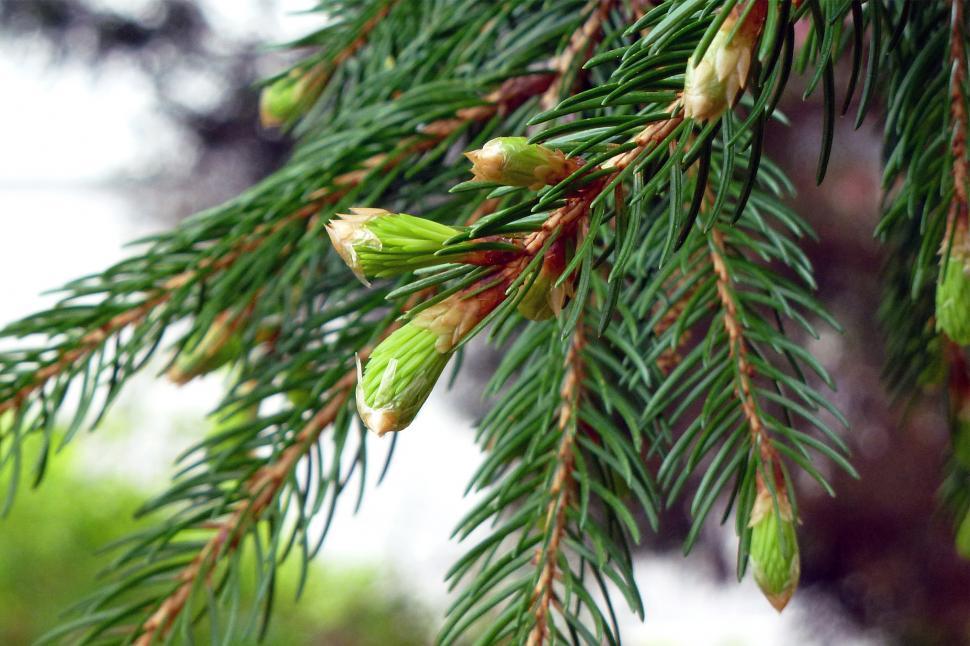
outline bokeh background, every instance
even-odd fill
[[[286,58],[268,46],[313,29],[319,17],[298,13],[311,3],[294,0],[0,0],[0,324],[29,313],[50,300],[41,292],[120,259],[124,242],[175,224],[180,218],[230,197],[282,164],[290,147],[284,137],[258,128],[255,81],[281,68]],[[812,342],[812,348],[840,384],[834,399],[853,424],[848,437],[861,478],[857,481],[832,473],[839,498],[830,500],[810,482],[800,483],[803,586],[783,616],[776,615],[750,580],[737,584],[733,575],[735,542],[730,528],[708,527],[700,546],[686,559],[678,547],[688,525],[683,510],[670,510],[660,535],[647,538],[636,565],[648,615],[645,624],[625,616],[627,642],[639,645],[970,644],[970,564],[956,557],[948,524],[936,501],[948,440],[938,392],[903,410],[891,404],[880,381],[883,358],[877,320],[880,267],[887,261],[872,237],[880,200],[878,112],[858,131],[841,119],[827,181],[821,189],[813,183],[821,117],[818,102],[803,102],[795,86],[782,105],[792,124],[769,129],[769,149],[799,187],[795,205],[817,229],[820,241],[808,245],[818,270],[820,295],[846,329]],[[479,346],[453,391],[438,391],[399,445],[389,476],[367,498],[359,514],[342,507],[302,601],[295,603],[284,580],[268,644],[400,645],[429,644],[448,599],[442,577],[462,548],[448,538],[453,524],[472,503],[461,494],[480,457],[470,429],[485,406],[478,393],[495,357]],[[179,389],[147,373],[131,385],[102,430],[65,450],[40,490],[23,490],[11,515],[0,523],[0,645],[27,644],[57,623],[59,614],[96,585],[95,576],[104,559],[95,551],[135,527],[131,514],[141,501],[164,488],[175,454],[212,425],[205,417],[219,398],[221,380],[215,376]]]

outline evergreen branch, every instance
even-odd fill
[[[561,436],[557,458],[557,466],[548,493],[549,501],[545,515],[544,528],[545,537],[541,548],[537,549],[537,563],[540,573],[533,594],[535,622],[528,638],[528,646],[542,646],[548,639],[550,605],[557,601],[553,585],[556,579],[561,546],[567,525],[567,511],[572,502],[574,484],[575,456],[574,452],[577,429],[578,410],[581,394],[580,389],[583,379],[580,357],[584,342],[581,322],[574,333],[566,359],[566,370],[560,392],[561,402],[558,417],[558,426]]]
[[[539,228],[524,240],[524,249],[529,254],[534,255],[540,252],[550,237],[574,223],[587,214],[592,205],[619,176],[626,169],[647,151],[657,146],[667,138],[683,121],[683,116],[676,113],[680,104],[676,102],[668,110],[669,116],[646,127],[630,141],[630,149],[625,152],[609,158],[601,167],[610,173],[586,186],[573,190],[566,199],[566,204],[548,215]]]
[[[955,27],[953,12],[963,10],[950,3],[913,3],[908,12],[898,18],[899,27],[919,36],[919,46],[910,38],[901,38],[883,69],[886,74],[887,104],[897,106],[887,114],[884,143],[886,160],[883,183],[886,193],[882,216],[877,231],[889,250],[883,272],[884,293],[878,314],[886,337],[887,357],[883,377],[897,398],[911,398],[925,386],[942,379],[943,353],[934,293],[943,275],[941,257],[945,259],[952,249],[960,247],[945,240],[964,228],[953,225],[959,204],[956,175],[962,175],[965,121],[962,99],[966,84],[965,64],[951,42]],[[877,36],[883,13],[876,12],[872,17]],[[889,45],[874,39],[873,47]]]
[[[257,470],[246,483],[242,497],[224,520],[207,524],[207,528],[215,532],[200,550],[198,554],[174,579],[180,584],[166,597],[158,603],[156,609],[136,631],[135,646],[148,646],[166,635],[186,606],[200,582],[207,581],[220,560],[225,560],[235,551],[248,530],[255,525],[293,475],[297,466],[319,440],[322,432],[333,424],[350,397],[357,380],[357,371],[351,367],[331,388],[323,397],[329,402],[313,415],[282,452]],[[420,292],[407,300],[404,309],[411,307],[428,295]],[[380,337],[384,339],[400,326],[400,322],[393,322]],[[359,351],[360,360],[365,360],[373,348],[365,347]]]
[[[381,433],[405,428],[460,345],[487,326],[505,351],[488,389],[498,401],[477,427],[486,454],[469,487],[483,494],[455,531],[462,540],[481,534],[447,576],[452,585],[462,583],[438,639],[447,646],[485,623],[479,643],[620,643],[611,591],[643,616],[630,547],[639,540],[643,518],[656,527],[661,494],[673,502],[703,466],[690,506],[689,548],[717,499],[726,499],[740,535],[738,570],[780,554],[784,578],[758,579],[773,603],[784,605],[797,577],[790,467],[797,467],[831,490],[813,460],[818,453],[851,472],[844,443],[825,418],[843,419],[814,384],[832,380],[785,325],[815,336],[815,320],[832,321],[813,297],[812,267],[798,243],[811,229],[781,202],[791,183],[763,154],[765,129],[794,64],[794,22],[810,12],[814,26],[794,68],[816,65],[808,90],[822,83],[826,108],[820,176],[832,141],[833,65],[850,38],[842,20],[852,12],[855,83],[867,17],[873,34],[860,114],[872,97],[888,13],[879,2],[726,1],[521,0],[517,2],[336,0],[318,3],[327,25],[293,45],[318,49],[264,88],[265,117],[281,125],[297,125],[298,145],[287,166],[238,199],[154,238],[148,250],[94,277],[72,283],[58,307],[8,327],[5,336],[47,335],[52,347],[1,355],[0,412],[24,406],[38,419],[14,422],[3,459],[18,464],[20,437],[50,427],[70,385],[84,375],[74,428],[82,422],[97,389],[116,391],[152,354],[173,321],[190,321],[193,327],[175,347],[175,360],[200,354],[206,372],[231,364],[232,386],[218,409],[222,424],[186,452],[171,486],[141,511],[166,510],[162,522],[129,538],[112,566],[113,579],[60,634],[85,630],[88,643],[114,633],[139,645],[192,635],[207,618],[216,640],[225,622],[249,634],[257,620],[221,622],[218,615],[239,593],[240,559],[254,555],[258,605],[272,606],[277,565],[296,551],[304,568],[321,547],[340,497],[354,477],[366,483],[368,427]],[[907,29],[932,35],[925,54],[910,52],[914,71],[925,70],[947,42],[930,9],[916,8]],[[943,174],[938,140],[921,170],[944,201],[962,168]],[[888,64],[904,108],[889,110],[889,130],[912,118],[914,83]],[[887,227],[890,235],[939,243],[943,228]],[[357,352],[369,362],[358,378],[356,403],[365,425],[352,418],[350,364]],[[886,174],[896,173],[908,147],[926,140],[907,130]],[[473,181],[454,185],[467,168],[454,160],[474,148]],[[911,210],[931,193],[922,187],[906,196]],[[375,283],[368,289],[352,281],[344,264]],[[509,136],[546,122],[532,140]],[[661,459],[656,484],[648,466]],[[929,76],[933,93],[946,85]],[[325,521],[318,537],[312,519]]]
[[[495,611],[479,641],[540,644],[570,640],[585,644],[618,643],[619,637],[605,580],[612,580],[635,612],[643,612],[631,567],[630,541],[639,541],[639,533],[621,487],[656,522],[656,493],[639,451],[642,431],[626,415],[642,403],[637,392],[622,388],[611,346],[588,336],[581,322],[573,329],[568,347],[560,348],[557,326],[543,325],[527,327],[508,351],[489,389],[503,388],[505,376],[521,371],[493,410],[480,424],[479,439],[489,452],[469,487],[488,491],[455,530],[461,539],[487,524],[490,530],[448,573],[453,585],[466,576],[472,577],[452,605],[438,641],[453,644],[486,612]],[[588,587],[596,585],[603,598],[597,602]]]
[[[736,363],[736,377],[735,392],[740,401],[749,430],[752,444],[760,450],[764,462],[770,464],[775,460],[776,456],[753,394],[752,380],[755,370],[749,360],[742,325],[739,320],[738,305],[733,293],[732,282],[725,260],[725,249],[724,236],[716,226],[710,233],[711,247],[711,262],[717,277],[717,291],[723,311],[722,320],[728,339],[730,355]]]
[[[243,239],[236,247],[217,259],[203,259],[197,268],[186,271],[169,279],[141,303],[116,315],[106,322],[82,336],[73,348],[62,353],[59,357],[37,370],[29,382],[0,402],[0,414],[9,410],[17,410],[31,394],[40,389],[50,380],[93,353],[118,332],[141,321],[157,307],[171,299],[174,293],[200,277],[228,269],[242,256],[257,250],[266,238],[295,220],[310,217],[319,207],[315,204],[310,204],[287,218],[283,218],[274,223],[257,227],[252,236]]]
[[[578,58],[582,57],[584,61],[590,58],[597,38],[601,35],[603,23],[607,20],[616,0],[590,0],[588,7],[590,15],[580,28],[572,34],[567,48],[553,58],[550,64],[551,69],[555,75],[555,80],[543,95],[539,105],[544,109],[550,109],[559,101],[565,89],[565,84],[568,73],[572,69]]]
[[[968,164],[966,144],[967,139],[968,119],[964,93],[967,83],[967,59],[963,33],[965,23],[963,0],[951,0],[949,66],[951,70],[949,107],[951,133],[949,138],[953,187],[953,195],[947,219],[947,231],[944,237],[942,256],[947,257],[956,236],[967,237],[970,226],[970,200],[968,200]]]
[[[214,526],[215,534],[207,541],[194,559],[175,579],[181,583],[157,608],[139,628],[134,642],[135,646],[149,646],[167,634],[200,582],[207,579],[219,560],[227,558],[236,548],[250,526],[257,522],[263,512],[269,507],[307,452],[318,440],[322,431],[332,424],[350,396],[356,380],[356,371],[350,370],[336,385],[326,406],[319,410],[301,430],[291,445],[276,459],[260,469],[247,483],[245,496],[231,515]]]

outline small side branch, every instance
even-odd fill
[[[557,466],[549,490],[550,499],[546,512],[544,526],[547,541],[537,552],[537,564],[541,569],[533,594],[533,602],[535,623],[527,641],[528,646],[541,646],[547,642],[549,631],[549,614],[551,605],[556,602],[554,584],[557,577],[561,542],[566,532],[568,509],[572,502],[573,493],[572,480],[575,467],[574,454],[578,408],[583,377],[581,354],[585,341],[580,323],[575,332],[565,361],[566,371],[560,391],[560,404],[558,416],[558,426],[561,436],[556,459]]]
[[[194,589],[202,579],[207,579],[220,561],[235,550],[248,529],[257,522],[283,488],[299,462],[318,441],[323,431],[332,424],[352,394],[357,380],[356,369],[351,369],[330,389],[330,401],[310,419],[290,445],[272,462],[266,464],[251,477],[246,487],[246,494],[235,510],[222,521],[215,524],[215,533],[192,561],[176,578],[179,584],[158,606],[155,611],[138,630],[135,646],[150,646],[156,638],[165,636],[185,607]],[[408,309],[428,296],[428,292],[422,291],[411,297],[403,308]],[[396,321],[384,331],[381,338],[386,338],[401,325]],[[366,347],[358,354],[363,361],[370,353],[373,347]]]
[[[773,462],[775,453],[753,393],[753,378],[755,371],[749,360],[747,347],[743,334],[743,327],[739,317],[737,300],[732,287],[732,280],[725,260],[726,250],[723,233],[715,227],[711,232],[711,258],[714,270],[717,276],[717,292],[723,311],[723,324],[728,337],[730,354],[736,364],[737,381],[735,387],[737,396],[742,406],[743,413],[748,424],[752,444],[758,448],[764,461],[768,463]]]
[[[422,136],[409,140],[398,153],[376,155],[365,161],[359,169],[342,174],[334,179],[332,185],[311,194],[308,204],[286,217],[257,227],[233,249],[221,257],[202,261],[197,267],[172,277],[143,301],[82,336],[75,346],[36,372],[31,380],[13,395],[0,403],[0,412],[19,409],[29,396],[42,388],[50,380],[93,353],[111,336],[132,325],[136,325],[149,316],[151,312],[171,299],[175,291],[192,282],[200,276],[215,273],[229,268],[242,256],[256,250],[272,235],[295,221],[312,217],[323,207],[335,203],[360,184],[375,169],[399,164],[414,154],[429,150],[469,122],[482,122],[517,105],[527,98],[545,90],[551,81],[551,75],[534,75],[510,80],[486,97],[487,105],[459,110],[456,118],[438,120],[427,125]]]
[[[950,63],[951,64],[950,99],[952,175],[954,186],[954,193],[948,219],[948,230],[944,245],[944,254],[957,228],[965,230],[970,226],[970,208],[968,208],[968,166],[966,144],[968,123],[966,107],[964,101],[964,90],[967,80],[967,63],[963,32],[964,18],[963,0],[953,0],[951,7]]]
[[[349,397],[356,379],[355,371],[349,371],[334,388],[329,403],[314,416],[299,433],[295,441],[280,456],[278,460],[263,467],[250,480],[247,486],[248,494],[241,505],[227,518],[217,525],[217,530],[192,561],[177,577],[178,587],[160,603],[155,611],[140,627],[134,646],[149,646],[165,636],[186,606],[195,588],[201,581],[209,578],[219,561],[235,550],[248,529],[270,505],[289,478],[297,464],[309,448],[315,444],[323,430],[332,424]]]
[[[963,91],[967,81],[967,58],[963,43],[963,0],[953,0],[950,18],[950,63],[951,67],[950,88],[950,120],[953,133],[950,139],[950,152],[953,157],[953,203],[951,213],[951,227],[955,218],[963,220],[965,225],[969,213],[967,197],[967,109],[963,99]]]
[[[35,372],[31,380],[10,397],[0,403],[0,412],[19,409],[29,396],[44,387],[49,380],[59,375],[76,363],[91,355],[113,335],[128,327],[142,322],[158,307],[170,300],[176,291],[202,276],[228,269],[242,256],[259,248],[267,238],[294,221],[310,217],[320,207],[316,204],[311,204],[276,222],[258,227],[232,250],[217,259],[200,262],[198,266],[169,278],[143,301],[127,310],[118,314],[100,326],[86,333],[73,348],[62,353],[58,358]]]
[[[567,75],[578,57],[589,58],[596,42],[602,35],[602,26],[607,19],[616,0],[592,0],[586,9],[591,13],[581,27],[572,34],[568,47],[561,53],[552,59],[551,66],[556,75],[556,79],[550,86],[542,98],[541,105],[543,109],[551,109],[559,100]]]

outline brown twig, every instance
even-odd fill
[[[550,66],[556,74],[556,80],[550,86],[542,97],[540,104],[543,109],[549,109],[555,106],[563,89],[567,74],[581,53],[584,59],[589,59],[597,40],[602,35],[602,26],[608,17],[615,0],[591,0],[586,9],[590,14],[582,26],[573,33],[566,49],[552,59]]]
[[[967,65],[963,34],[963,23],[964,19],[963,0],[952,0],[951,9],[950,60],[951,65],[950,98],[952,175],[954,186],[954,193],[948,214],[947,229],[941,253],[945,256],[953,242],[959,238],[966,239],[970,225],[970,201],[968,201],[968,166],[966,145],[968,122],[963,93],[967,78]]]
[[[322,432],[331,425],[351,394],[357,378],[356,369],[350,369],[329,391],[330,401],[310,419],[297,435],[294,441],[273,461],[260,468],[248,481],[245,495],[235,510],[222,521],[217,521],[208,528],[216,532],[203,547],[194,559],[176,578],[181,584],[159,604],[155,612],[141,626],[134,646],[150,646],[155,638],[164,636],[182,611],[200,579],[208,578],[220,559],[237,548],[247,529],[258,520],[285,484],[298,463],[306,453],[319,439]],[[424,290],[412,296],[403,306],[408,309],[428,296],[428,291]],[[402,324],[396,320],[380,336],[385,339]],[[367,346],[358,353],[361,360],[366,360],[373,348]]]
[[[181,584],[160,603],[155,611],[140,627],[134,646],[150,646],[158,638],[164,637],[188,602],[195,587],[201,579],[208,579],[219,560],[228,552],[235,550],[247,530],[269,506],[309,447],[315,443],[323,430],[332,423],[348,399],[357,376],[352,369],[331,389],[331,398],[327,405],[315,414],[299,433],[296,439],[280,456],[276,461],[260,469],[250,480],[247,486],[248,495],[240,506],[225,520],[214,525],[215,533],[192,561],[176,578]]]
[[[272,223],[259,226],[235,248],[216,259],[203,259],[196,268],[185,271],[170,278],[139,304],[113,317],[105,323],[84,335],[73,348],[62,353],[57,359],[36,371],[31,381],[22,387],[11,397],[0,403],[0,413],[19,408],[28,397],[72,364],[88,356],[113,334],[129,326],[141,322],[157,307],[170,300],[174,292],[202,275],[229,268],[242,255],[254,251],[270,236],[286,225],[296,220],[309,217],[320,206],[313,204],[302,208],[291,215]]]
[[[557,465],[549,490],[550,498],[545,517],[545,530],[549,536],[545,546],[538,548],[537,561],[541,566],[539,577],[533,592],[532,605],[534,609],[535,622],[527,641],[528,646],[541,646],[546,642],[549,631],[549,608],[555,601],[554,583],[557,577],[560,546],[566,530],[568,508],[572,502],[573,490],[572,478],[575,467],[574,449],[576,434],[577,414],[583,378],[581,355],[585,342],[581,320],[577,325],[565,362],[566,372],[561,386],[558,425],[561,437],[557,454]]]
[[[677,323],[697,289],[696,285],[688,289],[669,306],[656,324],[653,329],[655,337],[659,339]],[[677,340],[675,345],[664,349],[657,359],[656,363],[658,367],[664,374],[668,374],[683,360],[680,351],[691,339],[691,333],[690,329],[685,329]],[[669,297],[679,291],[688,276],[679,276],[663,290]]]
[[[738,377],[735,386],[736,393],[741,403],[752,441],[758,448],[765,463],[775,463],[775,452],[754,397],[752,380],[755,372],[748,358],[748,353],[741,323],[739,319],[736,299],[731,285],[732,280],[725,261],[726,249],[723,234],[716,226],[711,232],[712,249],[711,259],[717,278],[717,291],[723,310],[723,324],[728,335],[730,355],[736,363]]]

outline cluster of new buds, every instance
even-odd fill
[[[766,17],[767,5],[766,0],[751,0],[755,6],[747,7],[743,2],[736,5],[713,38],[700,61],[691,56],[687,66],[683,96],[684,116],[700,121],[710,121],[719,118],[724,111],[735,104],[747,84],[754,49],[760,35]],[[737,24],[743,17],[743,23]]]
[[[366,426],[380,435],[408,427],[428,397],[457,346],[507,297],[514,274],[500,272],[422,309],[375,347],[365,365],[358,364],[357,409]],[[332,244],[345,263],[366,285],[368,280],[403,275],[425,267],[455,263],[507,268],[525,252],[520,239],[491,237],[462,242],[463,230],[411,215],[370,208],[355,208],[326,225]],[[568,159],[562,152],[527,142],[524,138],[509,137],[492,140],[481,149],[467,154],[473,163],[473,174],[479,180],[532,188],[558,183],[580,166],[578,161]],[[549,250],[536,274],[520,286],[518,309],[527,319],[540,320],[552,317],[561,310],[569,285],[558,284],[566,263],[563,242],[557,241]]]
[[[947,239],[946,248],[942,250],[943,258],[936,293],[936,312],[937,328],[946,334],[949,339],[960,345],[970,345],[970,236],[966,222],[958,222]]]
[[[543,186],[557,184],[579,168],[578,160],[567,158],[560,150],[554,150],[538,144],[530,144],[525,137],[500,137],[489,141],[479,150],[464,153],[473,165],[472,170],[475,180],[538,190]]]
[[[750,547],[750,560],[755,580],[764,595],[776,610],[782,611],[790,600],[798,584],[800,573],[799,552],[793,512],[784,487],[777,487],[773,493],[759,477],[757,495],[752,511],[749,524],[752,532]]]
[[[319,96],[326,84],[328,74],[325,66],[317,65],[309,68],[297,68],[263,88],[259,103],[261,124],[267,128],[275,128],[290,125],[306,112]]]

